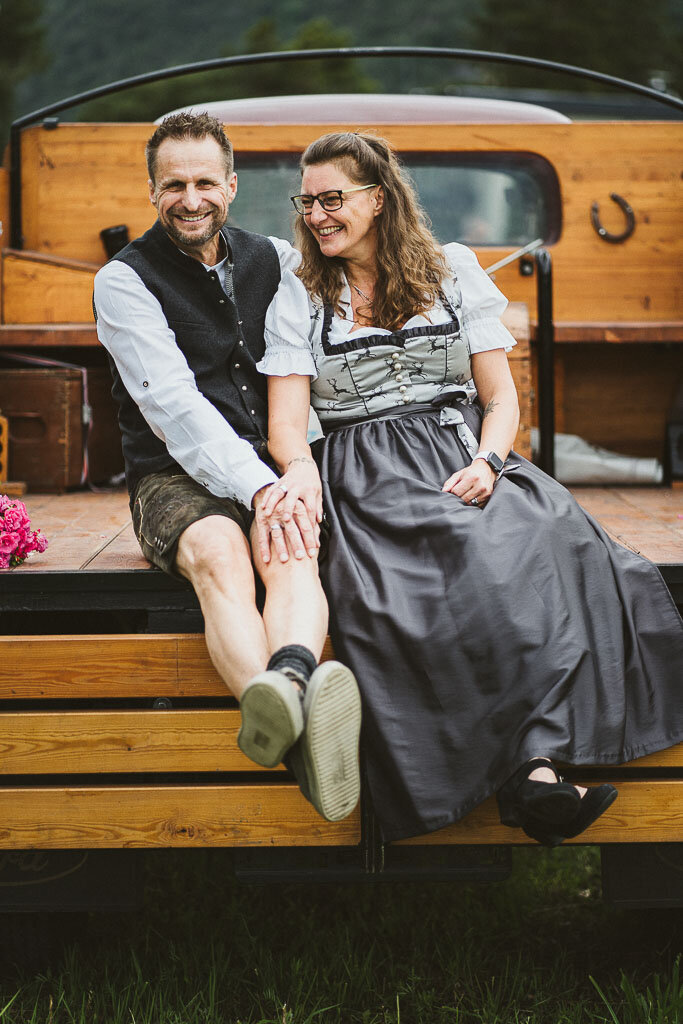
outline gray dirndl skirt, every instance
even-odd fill
[[[474,508],[441,488],[447,477],[471,461],[453,427],[442,425],[437,410],[367,421],[331,431],[317,449],[331,540],[320,571],[330,603],[330,629],[337,656],[355,672],[364,700],[363,751],[372,799],[385,842],[432,831],[453,823],[498,790],[516,768],[533,756],[544,755],[575,765],[620,763],[683,741],[683,623],[657,567],[613,542],[562,486],[514,452],[487,505]],[[469,427],[480,436],[480,409],[457,403]]]

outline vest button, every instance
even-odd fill
[[[243,385],[241,389],[244,391],[248,390],[247,389],[247,386],[245,385]]]
[[[219,304],[225,304],[226,299],[220,299],[219,302]]]
[[[239,369],[241,364],[237,363],[235,363],[234,366],[235,369]]]
[[[254,408],[253,410],[252,408],[251,413],[252,415],[256,415]]]
[[[244,343],[243,339],[242,341],[241,339],[238,344],[239,344],[240,347],[243,347]]]

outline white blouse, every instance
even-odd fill
[[[454,278],[444,282],[442,288],[450,303],[460,311],[462,333],[466,336],[472,354],[501,348],[510,351],[517,343],[499,319],[507,306],[507,300],[479,264],[473,251],[460,243],[449,243],[442,248]],[[260,371],[271,376],[284,376],[294,374],[316,378],[317,374],[312,352],[311,325],[314,307],[302,283],[291,270],[284,270],[278,290],[267,311],[265,326],[266,353],[257,366]],[[348,311],[347,318],[333,317],[328,340],[331,345],[346,341],[352,331],[354,338],[392,333],[388,330],[373,326],[364,326],[354,330],[350,288],[345,280],[340,302]],[[403,325],[406,329],[446,323],[453,317],[450,312],[440,301],[429,313],[413,316]],[[321,330],[321,317],[314,322]]]

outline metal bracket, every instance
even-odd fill
[[[612,233],[602,226],[599,215],[599,202],[593,201],[591,208],[591,222],[599,237],[605,241],[614,244],[622,243],[632,235],[635,229],[635,218],[633,210],[629,204],[623,197],[613,191],[609,196],[621,209],[626,219],[626,228],[620,233]]]

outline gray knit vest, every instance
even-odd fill
[[[234,259],[234,303],[226,296],[218,273],[206,270],[201,263],[180,251],[158,223],[114,257],[131,267],[158,301],[194,376],[199,390],[241,436],[251,443],[260,456],[265,455],[267,430],[266,380],[255,368],[264,353],[264,316],[280,282],[280,266],[277,251],[268,238],[231,227],[221,229]],[[124,386],[113,361],[109,358],[114,380],[112,392],[118,403],[127,484],[131,497],[142,476],[177,466],[164,444],[152,431]]]

